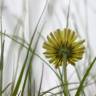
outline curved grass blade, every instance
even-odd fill
[[[60,80],[61,78],[50,65],[40,56],[36,53],[35,54],[31,48],[29,51],[33,53],[34,54],[44,62],[46,63],[49,68],[51,68],[51,69],[56,75]],[[30,45],[26,42],[25,41],[26,45],[22,44],[20,41],[16,40],[7,34],[3,33],[0,34],[2,34],[10,39],[11,39],[18,44],[21,45],[28,50],[28,48],[29,47],[26,47]]]
[[[31,43],[28,49],[26,57],[23,65],[18,79],[15,87],[13,91],[12,96],[16,96],[19,89],[19,88],[23,75],[27,62],[28,57],[30,48],[31,47]]]
[[[0,65],[0,92],[2,92],[2,88],[3,80],[3,67],[4,61],[3,63],[4,53],[4,42],[5,41],[1,42],[1,52]],[[2,94],[0,95],[1,96],[2,96]]]
[[[39,58],[44,62],[46,63],[49,68],[51,68],[51,70],[55,73],[57,77],[61,80],[61,78],[56,72],[50,65],[51,64],[49,64],[40,56],[36,53],[34,53],[34,52],[31,48],[29,51],[31,52]],[[16,40],[9,35],[4,33],[0,33],[2,34],[10,39],[11,39],[18,44],[21,45],[28,50],[28,47],[26,47],[30,45],[26,42],[24,43],[27,45],[22,44],[22,42],[21,42],[17,40]]]
[[[12,92],[12,96],[16,96],[18,92],[20,84],[22,80],[23,74],[27,63],[27,59],[28,59],[31,47],[33,40],[34,37],[36,33],[38,27],[41,19],[45,10],[45,8],[44,6],[44,10],[42,12],[42,14],[41,14],[35,29],[30,41],[30,43],[28,48],[26,57],[22,68],[18,79],[16,84],[16,88],[15,86],[13,93]],[[45,6],[46,5],[47,4],[46,2]]]
[[[76,66],[75,66],[75,70],[80,83],[81,80],[81,76],[80,78],[81,73],[80,75],[79,69],[76,68]],[[82,95],[85,96],[86,96],[84,90],[82,90]]]
[[[22,89],[21,96],[23,96],[24,91],[27,79],[28,79],[28,75],[29,71],[30,67],[29,69],[30,66],[29,65],[25,76],[25,77]]]
[[[0,39],[1,40],[0,44],[1,42],[1,49],[0,52],[1,50],[0,59],[0,92],[2,92],[3,82],[3,64],[4,50],[4,42],[2,34]],[[0,6],[0,29],[1,33],[3,33],[2,27],[3,29],[2,24],[2,18],[3,14],[2,16],[3,10],[3,4],[4,6],[3,2],[4,4],[3,0],[1,0],[0,3],[1,3]],[[2,94],[0,95],[1,96],[2,96]]]
[[[18,66],[21,54],[23,47],[23,46],[20,46],[18,50],[18,54],[17,58],[18,56],[17,61],[16,71],[14,72],[12,73],[14,73],[12,79],[12,80],[13,84],[12,82],[11,92],[12,94],[15,84],[17,75],[18,67],[20,66]],[[24,34],[22,34],[22,39],[20,39],[22,43],[22,45],[26,44],[25,43],[24,36]],[[16,39],[18,37],[14,37],[12,37]],[[20,38],[17,39],[18,40]]]
[[[53,90],[54,90],[63,86],[67,84],[62,85],[61,83],[60,85],[58,85],[54,87],[43,92],[42,91],[40,96],[42,96]],[[80,83],[77,82],[71,82],[73,83],[68,83],[68,85],[72,85],[76,84],[76,85]]]
[[[0,96],[3,94],[12,83],[10,83],[0,92]]]
[[[42,87],[43,76],[44,68],[44,63],[42,66],[42,72],[41,76],[40,85],[38,93],[38,96],[40,96],[41,87]]]
[[[87,70],[86,71],[86,72],[83,77],[83,79],[82,79],[80,84],[75,95],[76,96],[80,96],[80,92],[83,90],[83,86],[84,82],[88,76],[92,68],[95,63],[96,59],[96,57],[95,57],[92,62],[92,64],[91,62]]]

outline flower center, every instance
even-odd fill
[[[70,57],[71,51],[69,48],[61,47],[58,52],[58,55],[61,57],[65,57],[66,55],[68,59],[69,55]]]

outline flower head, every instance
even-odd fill
[[[48,58],[50,63],[54,64],[56,68],[57,68],[63,64],[64,64],[65,61],[64,61],[66,58],[66,62],[70,64],[75,65],[75,61],[76,62],[81,59],[82,59],[82,54],[83,56],[84,50],[85,48],[83,44],[84,42],[84,40],[79,40],[78,42],[77,37],[74,31],[73,31],[68,28],[66,28],[62,30],[59,29],[52,33],[52,31],[47,37],[47,41],[44,42],[43,47],[45,50],[44,54],[46,58]]]

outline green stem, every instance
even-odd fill
[[[67,73],[67,59],[65,55],[64,56],[64,62],[63,66],[64,78],[64,96],[68,96],[68,92],[69,94],[68,90],[68,86]]]
[[[2,71],[0,69],[0,93],[2,92]],[[0,95],[1,96],[3,95],[1,93]]]
[[[68,88],[67,75],[67,64],[68,63],[64,64],[64,85],[65,83],[64,88],[65,96],[68,96]]]

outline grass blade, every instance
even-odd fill
[[[76,68],[76,67],[75,65],[75,70],[80,83],[81,79],[80,75],[81,77],[81,75],[79,71],[80,70]],[[86,96],[84,90],[82,90],[82,96]]]
[[[1,46],[1,56],[0,60],[1,58],[0,63],[0,94],[2,92],[2,88],[3,80],[3,64],[4,52],[4,42],[4,41],[0,43],[2,43]],[[1,94],[0,96],[2,96]]]
[[[12,83],[10,83],[0,92],[0,96],[2,96],[3,93],[7,90],[9,86],[11,86]]]
[[[76,94],[74,95],[76,96],[80,96],[80,92],[82,91],[84,82],[88,76],[92,68],[95,63],[96,59],[96,56],[93,61],[92,60],[92,64],[91,62],[87,70],[86,71],[85,75],[83,77],[83,79],[82,79],[78,89],[77,90]]]
[[[44,9],[38,21],[37,25],[31,38],[30,43],[28,48],[26,57],[22,68],[18,79],[16,84],[16,88],[15,86],[13,93],[12,92],[12,96],[16,96],[19,89],[20,84],[22,80],[23,74],[27,63],[27,59],[28,59],[31,47],[33,40],[34,37],[36,33],[38,27],[43,14],[45,10],[45,6],[44,8]],[[45,5],[48,3],[46,1],[46,4]]]
[[[38,93],[38,96],[40,96],[40,93],[42,85],[43,78],[44,68],[44,63],[42,67],[42,72],[41,76],[40,85]]]
[[[32,42],[32,38],[31,40],[27,51],[27,54],[23,65],[18,79],[16,84],[16,88],[15,86],[13,93],[12,92],[12,96],[16,96],[19,89],[20,84],[22,80],[23,75],[27,62],[28,57],[30,52]]]
[[[29,65],[25,76],[25,77],[22,89],[21,96],[23,96],[26,83],[27,79],[28,79],[28,75],[30,67]]]

